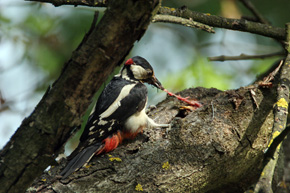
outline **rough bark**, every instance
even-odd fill
[[[276,84],[271,88],[258,88],[257,85],[223,92],[216,89],[209,89],[199,88],[186,90],[180,93],[183,97],[188,96],[198,99],[204,104],[200,109],[190,112],[179,109],[184,104],[173,98],[168,98],[159,104],[156,109],[150,111],[149,115],[159,123],[166,123],[170,122],[172,126],[171,130],[161,129],[148,130],[135,141],[121,145],[109,155],[104,155],[94,158],[88,167],[76,172],[65,180],[59,181],[57,176],[65,164],[63,159],[58,166],[54,167],[34,183],[28,192],[84,192],[132,192],[136,191],[157,192],[242,192],[258,180],[263,166],[264,151],[268,144],[271,136],[273,124],[273,106],[276,101]],[[255,91],[255,96],[251,95],[250,89]],[[255,97],[256,103],[252,98]]]
[[[220,16],[207,14],[193,11],[192,11],[186,8],[188,7],[183,7],[178,9],[165,7],[161,7],[158,11],[159,14],[167,15],[171,15],[183,18],[190,19],[194,20],[194,21],[214,27],[224,28],[226,29],[242,31],[260,35],[273,38],[278,40],[282,40],[285,41],[286,39],[286,33],[285,29],[264,24],[256,22],[252,22],[244,19],[233,19],[225,18]]]
[[[263,166],[264,151],[268,146],[272,133],[274,123],[273,106],[276,102],[277,84],[270,88],[260,88],[256,85],[245,88],[223,92],[215,89],[190,89],[182,92],[181,95],[195,98],[204,103],[203,107],[192,112],[180,110],[181,103],[172,98],[167,99],[158,105],[157,109],[151,110],[150,115],[159,123],[172,123],[172,128],[168,131],[161,129],[149,130],[132,143],[125,143],[110,155],[104,155],[93,159],[90,167],[81,170],[63,181],[59,181],[57,176],[65,164],[65,160],[61,161],[59,166],[54,167],[40,178],[35,181],[34,186],[27,191],[58,192],[131,192],[135,191],[158,192],[242,192],[247,189],[249,185],[257,181],[261,173]],[[47,92],[31,116],[24,120],[21,126],[1,153],[0,184],[0,192],[23,192],[33,179],[37,176],[49,165],[55,164],[54,159],[71,133],[72,129],[79,126],[81,117],[87,108],[93,95],[116,66],[120,64],[136,40],[140,39],[148,25],[152,14],[159,2],[153,0],[149,1],[120,0],[105,3],[108,8],[100,23],[92,28],[66,65],[60,77]],[[173,15],[196,20],[213,26],[249,32],[279,39],[285,40],[285,30],[281,28],[274,28],[270,26],[244,20],[229,20],[221,17],[192,12],[186,9],[176,9],[161,8],[158,13]],[[90,3],[94,5],[95,1],[82,1],[83,5]],[[73,1],[73,5],[77,5],[78,1]]]
[[[31,115],[24,120],[21,125],[8,143],[1,152],[0,157],[0,192],[24,192],[34,179],[42,173],[44,169],[53,163],[55,158],[70,135],[72,130],[80,125],[80,119],[86,110],[94,94],[111,73],[115,67],[121,64],[133,45],[135,41],[140,39],[145,31],[150,21],[152,14],[159,2],[154,0],[142,0],[138,1],[130,0],[120,0],[108,2],[108,9],[97,26],[93,25],[91,29],[65,66],[59,78],[46,93]]]

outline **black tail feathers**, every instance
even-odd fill
[[[67,165],[60,174],[63,177],[60,179],[64,179],[67,177],[72,173],[76,171],[80,168],[86,163],[90,161],[90,160],[96,152],[97,152],[104,146],[100,143],[98,143],[84,149],[80,152],[71,160],[69,162]]]

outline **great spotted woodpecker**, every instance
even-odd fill
[[[63,179],[70,175],[73,172],[77,170],[90,161],[93,156],[108,152],[113,150],[121,143],[123,139],[132,139],[146,127],[148,128],[161,127],[169,127],[169,124],[157,124],[150,118],[149,118],[145,112],[147,101],[147,88],[143,83],[148,83],[160,89],[164,89],[161,84],[155,76],[153,69],[149,63],[143,58],[139,56],[135,56],[135,57],[128,59],[125,63],[119,74],[113,77],[113,78],[105,88],[101,94],[93,110],[89,117],[83,133],[80,138],[80,142],[77,148],[70,156],[72,158],[61,173]]]

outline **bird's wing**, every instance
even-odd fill
[[[119,105],[117,109],[111,115],[105,119],[103,120],[108,120],[113,119],[117,120],[121,123],[123,123],[132,115],[143,110],[144,109],[147,102],[147,89],[145,85],[140,83],[138,83],[131,89],[129,94],[121,100]]]
[[[123,80],[119,81],[118,79],[114,78],[103,91],[99,98],[94,111],[92,113],[89,118],[84,131],[81,137],[79,146],[69,157],[70,162],[68,164],[61,173],[63,179],[65,178],[73,172],[77,170],[90,160],[95,153],[100,153],[105,146],[102,142],[106,138],[115,133],[119,130],[122,130],[122,124],[132,115],[144,109],[147,101],[147,89],[145,85],[141,83],[137,83],[127,82]]]
[[[120,81],[116,76],[107,86],[102,93],[99,98],[94,110],[90,116],[87,123],[84,131],[80,139],[81,143],[84,142],[83,146],[87,146],[96,142],[100,142],[104,139],[118,130],[122,130],[122,125],[127,118],[144,108],[147,101],[147,87],[143,84],[124,80]]]

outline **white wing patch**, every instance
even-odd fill
[[[108,123],[109,122],[101,119],[98,123],[98,125],[104,125]]]
[[[100,136],[103,136],[104,132],[103,130],[101,131],[100,132]]]
[[[115,101],[109,106],[109,108],[100,115],[100,119],[106,118],[113,114],[121,104],[120,101],[124,98],[129,95],[130,92],[135,85],[136,84],[128,84],[130,85],[125,85],[122,89],[119,95]]]
[[[95,131],[90,131],[89,133],[89,137],[90,136],[96,133]]]
[[[95,140],[94,138],[89,140],[89,144],[91,144],[96,141]]]

